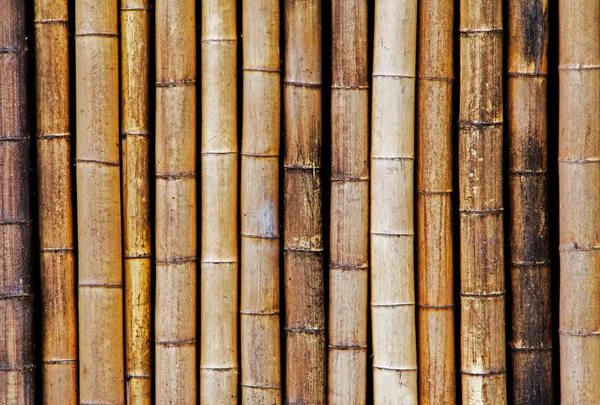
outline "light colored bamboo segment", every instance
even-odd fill
[[[194,0],[157,0],[155,6],[156,46],[156,129],[155,154],[156,188],[155,245],[156,249],[155,384],[156,404],[197,404],[196,326],[197,312],[196,300],[197,294],[197,224],[196,183],[196,17]]]
[[[242,4],[243,56],[243,95],[241,182],[241,298],[240,304],[241,350],[241,395],[243,404],[282,404],[280,322],[280,265],[279,168],[281,97],[280,50],[280,11],[279,0],[244,0]]]
[[[372,324],[374,404],[400,404],[418,404],[417,387],[417,350],[415,316],[413,183],[415,127],[414,123],[417,34],[417,0],[376,0],[375,7],[371,158],[371,310]]]
[[[455,312],[453,294],[454,283],[453,270],[452,177],[452,130],[453,44],[454,2],[450,0],[426,0],[420,2],[419,17],[419,43],[417,145],[417,200],[418,304],[418,315],[419,401],[420,405],[454,405],[456,400],[454,317]]]
[[[596,0],[560,0],[559,5],[559,158],[560,288],[560,312],[559,317],[561,393],[561,405],[584,405],[597,403],[600,396],[600,263],[600,37],[600,2]]]

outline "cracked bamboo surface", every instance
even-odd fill
[[[596,0],[580,0],[568,1],[560,0],[559,6],[559,149],[560,297],[559,331],[560,335],[561,404],[568,405],[596,404],[600,395],[600,302],[598,298],[600,290],[600,102],[600,3]]]

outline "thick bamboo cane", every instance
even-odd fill
[[[29,157],[30,145],[27,94],[27,55],[25,3],[19,0],[7,0],[2,3],[2,21],[0,25],[0,326],[0,403],[10,405],[33,404],[35,391],[34,383],[33,322],[33,299],[31,277],[31,218],[29,196]]]
[[[414,124],[417,33],[417,0],[377,0],[375,4],[375,17],[371,157],[371,313],[372,319],[374,404],[402,403],[407,404],[417,404],[417,350],[415,316],[413,183],[415,129]]]
[[[202,237],[201,260],[201,347],[200,370],[200,403],[205,404],[237,404],[238,392],[238,332],[237,327],[238,305],[238,159],[237,136],[237,70],[236,1],[232,0],[205,0],[202,4],[202,158]]]
[[[156,192],[156,245],[155,383],[156,404],[196,404],[197,398],[196,327],[197,257],[196,156],[196,24],[194,0],[158,0],[155,5],[156,37],[156,136],[155,148]]]
[[[508,85],[507,92],[509,157],[510,235],[510,262],[512,294],[512,336],[511,345],[513,369],[513,401],[517,404],[553,404],[552,375],[552,343],[550,271],[549,220],[547,206],[547,101],[548,0],[510,0],[508,11]]]
[[[41,286],[42,294],[42,396],[44,404],[78,404],[77,326],[73,221],[69,85],[68,1],[36,0],[34,4],[35,41],[36,45],[37,155]]]
[[[241,291],[240,314],[242,404],[282,404],[280,341],[280,268],[279,163],[281,96],[280,51],[280,11],[279,0],[243,0],[243,28],[243,102],[241,174]]]
[[[504,317],[505,306],[502,171],[503,116],[502,95],[502,0],[462,0],[460,18],[460,96],[459,119],[459,202],[461,281],[461,352],[462,396],[464,404],[506,404],[505,322]]]
[[[560,235],[560,347],[561,405],[589,405],[598,403],[600,396],[600,262],[600,26],[600,2],[596,0],[560,0],[559,5],[559,211]]]
[[[426,0],[420,2],[419,19],[419,61],[417,137],[417,244],[418,258],[419,392],[419,402],[423,405],[456,404],[454,316],[454,302],[452,200],[452,129],[453,41],[454,2],[450,0]]]
[[[127,404],[151,404],[152,380],[150,349],[151,294],[150,290],[151,274],[151,266],[149,167],[148,85],[149,81],[149,8],[148,0],[121,0],[120,20],[121,32],[121,124],[123,211],[124,262],[125,278],[125,334],[126,356],[125,369]]]

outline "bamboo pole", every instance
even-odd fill
[[[75,44],[76,58],[76,159],[78,238],[78,264],[79,286],[78,291],[80,378],[80,403],[99,403],[124,404],[123,310],[121,237],[120,159],[119,152],[118,11],[116,2],[105,0],[77,0],[75,4],[76,10]]]
[[[548,4],[547,0],[526,1],[522,0],[510,0],[508,10],[507,116],[508,120],[509,151],[510,255],[512,298],[512,337],[511,344],[513,371],[513,401],[517,404],[553,404],[552,361],[552,343],[550,269],[549,222],[547,206],[547,86]]]
[[[596,0],[560,0],[559,5],[559,200],[560,246],[560,312],[559,316],[560,346],[561,404],[569,405],[597,404],[600,394],[600,299],[600,189],[600,40],[600,2]]]
[[[503,106],[502,99],[502,0],[462,0],[460,18],[460,66],[461,76],[459,118],[459,202],[461,281],[461,364],[463,404],[506,404],[505,324],[504,320],[505,300],[504,273],[502,167]]]
[[[121,0],[120,18],[121,36],[121,126],[123,209],[124,216],[123,220],[125,287],[125,338],[126,354],[125,361],[126,395],[128,404],[151,404],[152,376],[150,353],[151,319],[151,265],[149,165],[148,85],[149,81],[149,8],[148,0]]]
[[[33,324],[33,295],[31,279],[31,218],[29,196],[29,158],[30,144],[27,99],[27,55],[25,3],[18,0],[7,0],[2,3],[3,18],[0,28],[0,302],[0,403],[10,405],[33,404],[35,391],[34,381]]]
[[[70,114],[69,84],[68,1],[35,0],[34,7],[36,58],[37,151],[41,290],[42,314],[42,398],[45,405],[78,404],[77,328],[72,192]]]
[[[418,404],[417,387],[417,350],[415,316],[413,188],[414,146],[414,120],[417,31],[417,0],[377,0],[375,4],[371,162],[371,312],[372,322],[374,404],[402,403],[407,404]]]
[[[282,404],[280,324],[280,275],[279,164],[281,100],[280,45],[280,1],[244,0],[242,4],[243,56],[243,95],[241,178],[241,280],[240,324],[241,330],[241,379],[243,404]]]
[[[196,33],[195,0],[158,0],[155,5],[156,43],[156,136],[155,148],[156,192],[156,247],[155,386],[156,404],[196,404],[197,399],[196,328],[196,271],[197,267],[196,174]]]
[[[452,128],[453,48],[454,1],[450,0],[428,0],[420,2],[419,19],[419,44],[417,148],[417,198],[418,306],[419,403],[423,405],[452,405],[456,403],[454,317],[453,236],[452,211]]]
[[[201,259],[201,347],[200,370],[200,403],[205,404],[238,404],[238,327],[237,323],[238,309],[238,160],[237,135],[237,61],[236,0],[205,0],[202,4],[202,158],[202,236]]]

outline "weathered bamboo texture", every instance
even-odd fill
[[[237,119],[237,61],[236,0],[204,0],[202,4],[202,142],[201,150],[202,190],[201,299],[200,403],[205,405],[214,404],[238,404],[238,262],[238,172]]]
[[[68,14],[68,1],[35,0],[34,7],[36,62],[37,147],[40,267],[42,314],[42,397],[45,405],[78,404],[77,325],[72,190],[69,75]]]
[[[509,0],[508,14],[507,115],[509,150],[509,193],[510,215],[509,219],[510,261],[512,296],[512,335],[511,344],[513,371],[513,400],[515,404],[553,404],[552,371],[552,345],[549,226],[547,194],[547,96],[548,0]]]
[[[454,304],[452,197],[452,134],[453,46],[454,1],[450,0],[428,0],[420,2],[419,19],[419,43],[417,145],[417,200],[418,304],[419,404],[424,405],[452,405],[456,403]]]
[[[417,388],[417,349],[415,315],[414,244],[413,193],[414,187],[415,89],[417,37],[417,0],[377,0],[375,4],[371,162],[371,308],[372,326],[374,403],[379,405],[400,403],[408,405],[418,403]]]
[[[322,53],[321,0],[298,1],[284,0],[284,9],[284,158],[284,267],[286,356],[285,360],[286,378],[285,402],[289,404],[305,404],[318,405],[327,403],[325,313],[322,206]]]
[[[596,0],[560,0],[559,5],[559,158],[560,288],[560,310],[559,319],[560,343],[561,405],[589,405],[598,403],[600,396],[600,282],[600,65],[600,2]]]
[[[281,96],[280,49],[280,9],[279,0],[244,0],[242,4],[243,56],[243,95],[241,178],[241,300],[240,304],[241,340],[241,392],[243,404],[282,404],[280,322],[280,256],[279,171]]]
[[[148,0],[121,0],[120,6],[121,46],[121,136],[122,158],[123,220],[125,287],[125,360],[126,396],[128,404],[150,405],[152,392],[151,347],[151,264],[149,166],[149,144],[150,140],[148,111],[149,83],[149,7]]]
[[[124,404],[123,296],[122,267],[119,126],[119,59],[118,16],[117,2],[107,0],[77,0],[75,4],[76,110],[76,157],[78,244],[78,275],[79,281],[78,296],[80,375],[80,403],[101,403]]]
[[[367,38],[368,28],[366,0],[334,0],[332,4],[332,74],[331,97],[331,179],[329,287],[328,398],[328,404],[353,405],[366,404],[367,374],[367,331],[369,263],[369,96],[367,70]]]
[[[32,234],[31,228],[29,163],[30,144],[27,93],[27,55],[25,3],[19,0],[7,0],[2,3],[2,21],[0,25],[0,326],[0,403],[10,405],[33,404],[35,395],[34,379],[33,322],[33,295],[31,277],[31,256]]]
[[[197,312],[196,300],[197,292],[197,221],[196,176],[196,20],[194,0],[157,0],[155,4],[156,50],[156,93],[155,140],[156,202],[155,225],[156,243],[155,384],[156,404],[197,404],[196,326]]]
[[[506,404],[505,303],[502,167],[503,121],[502,86],[502,0],[461,0],[460,27],[460,73],[459,142],[459,203],[461,286],[460,290],[461,312],[460,326],[462,399],[464,404]]]

